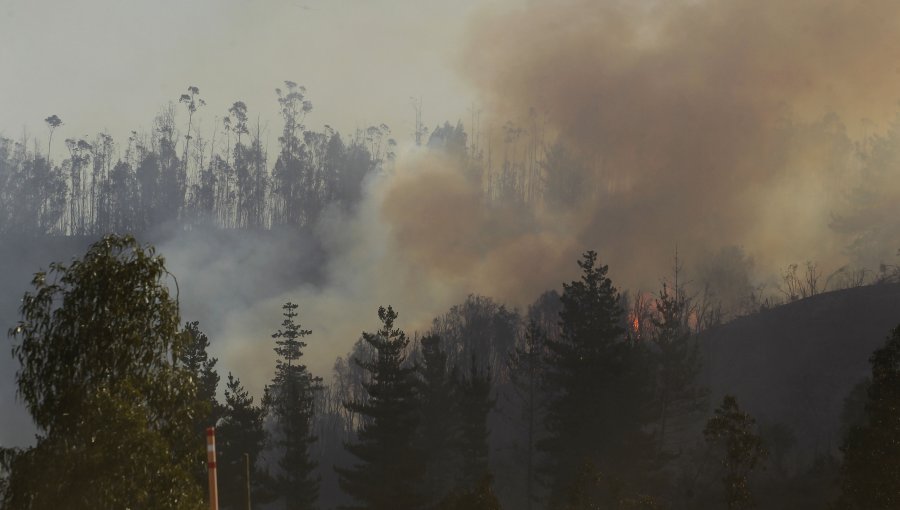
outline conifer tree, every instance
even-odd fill
[[[547,335],[533,317],[529,322],[524,335],[524,345],[515,349],[510,358],[509,363],[510,378],[521,405],[521,417],[525,430],[525,484],[527,508],[531,508],[536,499],[537,478],[535,469],[537,456],[536,446],[544,404],[544,396],[542,392],[545,349]]]
[[[356,441],[346,445],[347,450],[359,460],[351,468],[337,468],[341,488],[355,500],[356,504],[347,508],[378,510],[407,510],[420,508],[424,499],[420,491],[424,462],[421,454],[416,447],[414,438],[419,420],[419,407],[414,376],[416,368],[404,366],[408,341],[406,334],[394,325],[397,315],[391,307],[380,307],[378,314],[383,326],[375,333],[363,333],[363,339],[376,350],[374,359],[366,362],[354,360],[369,373],[370,379],[364,386],[368,396],[368,400],[348,402],[346,406],[363,417],[363,424]]]
[[[665,284],[656,299],[656,314],[651,319],[654,329],[651,337],[656,350],[657,382],[656,386],[657,426],[657,447],[661,449],[665,447],[667,429],[672,419],[701,411],[706,403],[706,389],[699,385],[697,379],[701,369],[701,362],[699,348],[687,320],[687,302],[677,284],[671,293]]]
[[[868,387],[863,424],[852,427],[846,436],[841,449],[844,455],[841,471],[841,482],[842,494],[838,506],[842,508],[863,509],[884,509],[900,507],[900,326],[894,329],[884,346],[874,352],[870,358],[872,369],[871,382]]]
[[[652,441],[645,429],[649,421],[648,404],[652,396],[652,377],[645,348],[624,335],[619,294],[607,276],[608,266],[598,266],[596,252],[588,251],[578,263],[583,272],[581,280],[564,285],[560,318],[561,338],[547,341],[548,350],[546,380],[550,394],[545,422],[547,435],[538,445],[547,453],[548,461],[544,468],[550,483],[551,506],[562,504],[567,482],[574,479],[578,468],[588,462],[595,466],[609,482],[609,498],[611,502],[619,501],[626,492],[638,490],[635,479],[645,474],[645,461],[652,456]]]
[[[217,389],[220,378],[215,368],[218,360],[214,357],[210,357],[207,351],[210,344],[207,335],[200,330],[198,321],[184,323],[184,329],[188,342],[180,360],[185,369],[191,374],[195,384],[198,398],[205,406],[204,412],[199,415],[195,427],[198,437],[202,437],[206,427],[215,425],[221,413],[221,407],[216,398]]]
[[[217,424],[217,420],[221,415],[221,407],[216,398],[217,389],[220,378],[215,368],[218,359],[208,356],[209,339],[199,328],[199,322],[185,322],[183,331],[187,342],[179,361],[184,368],[190,375],[193,381],[197,399],[201,406],[194,420],[194,438],[204,438],[206,428]],[[194,463],[194,475],[200,485],[204,484],[207,477],[206,452],[199,452]]]
[[[422,491],[430,503],[435,503],[448,495],[455,486],[462,463],[459,453],[460,432],[458,396],[456,381],[456,370],[449,369],[447,362],[447,355],[441,347],[441,338],[435,335],[428,335],[421,340],[422,352],[422,364],[418,367],[420,379],[419,390],[421,404],[418,440],[425,457],[425,469]]]
[[[491,378],[490,369],[484,372],[479,370],[477,358],[473,355],[471,359],[470,368],[467,376],[459,380],[460,440],[460,446],[463,465],[459,485],[465,489],[473,489],[480,480],[490,475],[489,460],[489,440],[490,432],[487,421],[488,415],[495,403],[491,396]]]
[[[312,333],[295,322],[298,305],[289,302],[282,306],[284,318],[281,329],[272,335],[276,342],[275,352],[278,356],[275,378],[266,391],[265,402],[275,418],[279,429],[276,441],[284,453],[279,463],[282,472],[279,480],[280,490],[288,510],[305,510],[315,507],[318,497],[320,481],[313,473],[317,464],[311,457],[310,446],[316,439],[313,433],[314,393],[321,390],[321,378],[313,377],[301,360],[306,343],[302,339]]]
[[[222,508],[243,509],[245,485],[243,459],[245,453],[249,458],[252,502],[260,503],[270,499],[269,474],[257,468],[257,462],[266,442],[266,434],[263,424],[266,413],[264,407],[254,404],[253,399],[237,378],[229,372],[225,392],[225,404],[216,435],[220,501]]]

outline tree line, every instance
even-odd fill
[[[242,456],[250,457],[251,500],[290,508],[455,509],[542,508],[546,509],[751,507],[756,499],[770,497],[757,474],[765,465],[778,469],[782,441],[767,433],[728,394],[714,410],[698,377],[702,362],[689,318],[693,306],[677,284],[659,290],[649,328],[638,335],[606,268],[590,250],[578,261],[582,277],[542,297],[531,307],[523,328],[517,312],[475,295],[436,320],[431,331],[409,337],[398,324],[399,313],[389,306],[378,308],[376,328],[364,333],[348,357],[338,359],[330,383],[309,372],[302,358],[312,332],[301,327],[298,304],[285,303],[282,321],[271,336],[276,359],[275,375],[257,402],[230,372],[219,402],[217,360],[209,355],[210,340],[195,321],[182,324],[163,258],[130,237],[107,236],[92,246],[83,258],[36,274],[22,302],[20,322],[11,331],[19,395],[38,427],[37,444],[24,450],[3,449],[0,459],[3,508],[203,508],[205,475],[203,428],[216,425],[222,508],[244,508]],[[872,357],[872,377],[861,390],[863,406],[848,426],[841,463],[832,470],[841,490],[834,497],[839,508],[892,508],[898,503],[900,338],[900,327]],[[821,508],[821,494],[793,506]],[[802,475],[791,491],[808,487],[811,475]],[[683,447],[693,436],[698,448]]]
[[[275,91],[284,127],[273,155],[258,117],[254,122],[244,101],[235,101],[209,135],[202,134],[193,116],[205,106],[198,88],[193,86],[157,115],[148,134],[133,131],[125,143],[117,143],[109,134],[101,133],[92,138],[65,138],[64,145],[68,156],[58,163],[53,161],[54,133],[65,124],[57,114],[44,119],[48,129],[47,146],[42,148],[25,133],[19,141],[0,137],[0,233],[71,235],[98,235],[109,232],[142,232],[164,225],[213,225],[224,228],[274,228],[282,226],[301,227],[312,223],[329,203],[351,209],[361,198],[365,178],[393,157],[394,142],[386,125],[359,130],[347,139],[328,126],[319,132],[306,127],[303,121],[312,108],[304,87],[289,81]],[[178,107],[187,114],[187,123],[179,129],[176,122]]]
[[[228,229],[266,229],[312,225],[330,205],[351,210],[362,198],[365,179],[394,161],[397,143],[387,125],[379,123],[344,136],[326,124],[322,130],[309,129],[304,122],[314,107],[304,87],[290,80],[275,90],[282,129],[270,146],[269,131],[243,100],[235,102],[219,116],[211,132],[204,133],[195,118],[208,108],[197,86],[191,86],[174,101],[162,108],[147,131],[132,131],[126,140],[115,140],[109,133],[63,139],[63,161],[53,159],[60,149],[58,132],[68,127],[56,113],[43,119],[47,129],[46,146],[25,131],[18,139],[0,136],[0,234],[57,235],[100,235],[110,232],[146,232],[162,226],[189,228],[205,224]],[[468,134],[460,122],[439,124],[429,131],[417,120],[416,143],[428,150],[439,151],[452,158],[483,193],[486,201],[524,206],[542,200],[555,207],[575,203],[583,190],[584,168],[561,144],[545,145],[541,120],[532,114],[528,129],[508,123],[502,127],[502,144],[497,147],[483,143],[475,113]]]

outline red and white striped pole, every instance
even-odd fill
[[[209,489],[209,506],[210,510],[218,510],[217,479],[216,459],[215,436],[215,427],[209,427],[206,429],[207,443],[207,457],[208,467]]]

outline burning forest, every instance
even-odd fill
[[[137,5],[90,0],[75,5],[15,0],[0,8],[0,60],[8,74],[0,91],[0,310],[11,355],[0,359],[0,508],[471,509],[897,508],[900,497],[900,4],[890,1],[776,0],[596,0],[461,2],[274,0],[266,3],[203,0]]]

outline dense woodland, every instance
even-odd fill
[[[712,403],[698,378],[702,362],[690,316],[695,304],[676,286],[663,286],[654,299],[649,325],[640,338],[607,271],[590,250],[578,261],[582,277],[542,296],[523,316],[487,298],[473,296],[435,320],[431,330],[410,336],[402,330],[398,311],[382,306],[350,354],[337,360],[329,381],[309,372],[303,361],[304,349],[316,334],[303,328],[298,304],[284,303],[282,323],[271,328],[276,372],[260,401],[250,396],[235,374],[228,373],[222,401],[218,396],[222,378],[208,352],[211,341],[196,322],[181,323],[177,304],[164,281],[169,277],[161,257],[129,237],[106,236],[81,259],[34,275],[33,290],[24,296],[20,325],[12,330],[19,392],[40,431],[34,447],[2,450],[3,508],[203,508],[205,481],[203,428],[216,424],[221,508],[245,508],[247,483],[251,499],[258,508],[480,509],[513,508],[748,508],[759,502],[766,508],[892,508],[898,502],[900,327],[871,358],[872,372],[848,400],[841,458],[826,455],[807,468],[786,470],[784,460],[796,432],[782,426],[761,428],[731,395]],[[249,457],[249,481],[244,474],[243,455]],[[778,471],[778,477],[760,476],[766,470]]]
[[[148,131],[133,131],[127,140],[116,140],[105,132],[94,137],[57,139],[53,136],[65,123],[56,114],[46,118],[46,144],[26,132],[17,140],[0,137],[0,233],[67,235],[101,235],[108,232],[143,232],[161,227],[211,225],[229,229],[264,229],[311,226],[329,204],[350,209],[361,200],[366,177],[392,163],[397,145],[387,125],[372,126],[344,136],[327,126],[321,131],[308,130],[303,122],[313,107],[303,87],[289,81],[275,91],[284,126],[277,138],[277,149],[269,145],[269,137],[242,101],[234,102],[211,133],[202,133],[193,120],[205,105],[196,86],[159,112]],[[472,178],[485,183],[486,198],[516,201],[534,200],[546,190],[550,195],[576,190],[574,183],[567,184],[565,175],[545,182],[537,175],[546,160],[566,158],[560,146],[545,154],[539,150],[538,132],[527,137],[523,129],[505,125],[505,141],[498,157],[469,139],[461,124],[443,124],[430,131],[417,123],[416,142],[460,159]],[[53,159],[61,143],[69,156],[58,162]],[[185,126],[175,125],[180,107]]]
[[[373,305],[371,326],[328,374],[310,374],[302,355],[317,333],[303,328],[303,303],[285,303],[270,332],[276,372],[260,399],[250,395],[236,373],[220,374],[202,324],[181,318],[162,257],[123,232],[143,233],[159,228],[273,229],[310,227],[330,206],[351,210],[362,200],[367,178],[390,167],[396,145],[387,126],[373,127],[346,137],[330,129],[310,131],[303,124],[312,107],[302,86],[288,81],[276,94],[284,121],[277,148],[272,150],[244,103],[236,101],[215,133],[201,134],[192,123],[204,104],[195,86],[159,114],[150,131],[117,144],[109,135],[63,141],[70,157],[55,165],[53,135],[63,120],[49,116],[46,148],[27,138],[0,141],[0,235],[104,236],[81,259],[37,273],[22,303],[20,323],[11,330],[19,393],[40,432],[33,448],[0,450],[0,506],[12,509],[75,508],[202,508],[205,504],[204,427],[216,424],[221,508],[245,508],[244,454],[250,458],[249,495],[255,508],[490,509],[825,508],[896,508],[900,503],[900,328],[871,357],[872,373],[847,400],[841,455],[822,455],[809,465],[787,468],[784,461],[800,432],[775,424],[759,425],[732,395],[713,401],[699,376],[703,365],[698,336],[733,314],[762,304],[755,300],[724,307],[709,294],[687,292],[676,256],[673,273],[657,292],[630,297],[613,283],[614,272],[588,250],[577,262],[581,277],[545,293],[524,311],[512,309],[488,297],[473,295],[435,319],[429,331],[404,332],[402,310]],[[485,201],[510,204],[566,203],[579,193],[578,173],[562,146],[544,147],[539,132],[506,126],[504,147],[479,147],[459,125],[444,124],[427,133],[417,124],[416,142],[458,158],[471,179],[482,184]],[[782,290],[787,301],[823,291],[812,263],[804,274],[794,265],[785,271]],[[175,126],[175,108],[183,108],[185,126]],[[743,254],[732,251],[722,257],[740,260]],[[851,274],[846,285],[863,284]]]

